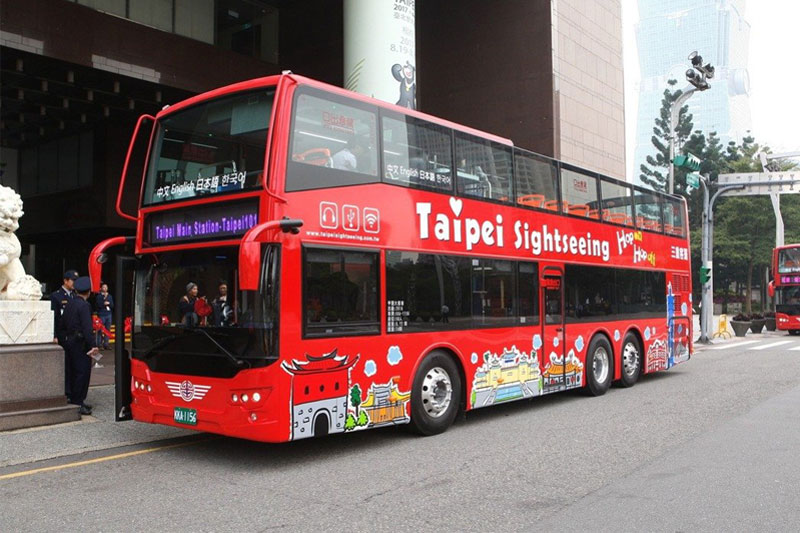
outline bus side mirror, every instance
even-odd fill
[[[768,285],[768,294],[770,298],[774,298],[775,294],[775,290],[774,281],[770,281]]]
[[[261,244],[266,241],[266,235],[271,230],[279,229],[284,233],[297,234],[304,221],[297,219],[284,218],[278,221],[265,222],[250,229],[242,239],[239,251],[239,290],[258,290],[261,273]]]

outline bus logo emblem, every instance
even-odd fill
[[[172,395],[182,399],[187,402],[194,400],[202,400],[210,389],[212,386],[198,385],[194,385],[190,380],[185,380],[182,382],[165,382]]]

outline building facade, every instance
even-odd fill
[[[286,69],[339,86],[344,86],[344,2],[319,0],[0,0],[0,61],[2,65],[2,118],[0,122],[0,180],[20,192],[26,205],[19,232],[26,268],[53,291],[67,267],[85,273],[87,256],[93,245],[106,237],[132,233],[134,227],[116,214],[115,207],[120,174],[136,118],[202,91],[246,79],[273,74]],[[518,146],[617,177],[624,177],[623,109],[620,4],[618,0],[496,0],[419,0],[405,3],[416,8],[417,94],[419,110],[512,139]],[[123,205],[129,213],[135,209],[139,190],[133,185],[123,193]],[[142,168],[131,168],[132,175],[141,174]]]

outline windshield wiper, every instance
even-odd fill
[[[248,368],[252,368],[249,362],[245,360],[237,358],[237,357],[224,347],[209,333],[205,329],[197,328],[192,331],[199,332],[206,336],[224,355],[226,355],[237,368],[243,368],[246,364]]]

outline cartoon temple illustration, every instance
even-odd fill
[[[545,393],[579,387],[582,385],[583,370],[583,366],[577,358],[573,350],[570,350],[566,357],[558,357],[554,351],[550,355],[550,360],[543,374],[543,390]]]
[[[332,433],[344,432],[345,421],[347,413],[347,397],[349,389],[349,372],[358,360],[358,355],[350,361],[349,356],[337,356],[337,350],[335,349],[330,353],[317,357],[306,354],[306,361],[291,360],[291,363],[283,362],[281,367],[292,376],[292,395],[291,402],[292,416],[291,427],[293,440]]]
[[[540,371],[537,357],[535,353],[531,356],[512,347],[511,351],[506,349],[500,356],[487,351],[484,355],[485,364],[477,369],[473,383],[473,407],[477,408],[522,398],[530,398],[541,394]]]
[[[410,399],[410,392],[403,393],[399,391],[398,385],[399,377],[394,377],[391,381],[385,384],[371,384],[366,400],[361,405],[361,410],[367,413],[370,423],[370,427],[392,424],[408,423],[407,404]]]

